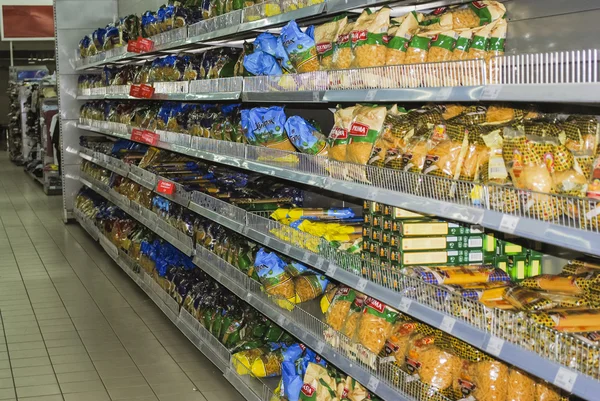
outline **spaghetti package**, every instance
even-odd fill
[[[587,305],[588,301],[582,296],[571,295],[560,293],[556,293],[541,291],[536,291],[518,286],[509,288],[504,295],[504,298],[519,310],[547,310],[559,307],[579,307]]]
[[[353,57],[351,36],[355,23],[353,22],[349,22],[340,27],[334,46],[332,60],[332,69],[348,69],[352,65]]]
[[[334,19],[333,21],[325,23],[315,27],[315,42],[321,70],[331,70],[333,66],[333,52],[334,44],[337,39],[339,31],[343,29],[348,22],[348,18],[345,17],[341,19]]]
[[[384,106],[379,107],[363,106],[357,105],[353,111],[353,116],[349,131],[349,142],[346,153],[346,161],[357,164],[366,165],[370,158],[374,144],[381,131],[386,116],[387,110]]]
[[[405,367],[409,373],[420,379],[420,381],[430,386],[428,395],[431,397],[438,392],[449,395],[452,391],[453,380],[460,364],[460,358],[453,354],[439,347],[437,342],[441,340],[434,335],[420,335],[415,338],[411,339],[405,361]]]
[[[385,342],[391,333],[394,324],[398,315],[396,310],[377,300],[369,296],[365,301],[365,305],[358,325],[358,329],[356,335],[357,340],[368,350],[376,355],[383,350],[385,346]]]
[[[388,32],[389,20],[391,10],[387,7],[383,7],[379,10],[370,14],[366,12],[361,13],[354,26],[351,36],[354,57],[353,62],[353,66],[359,68],[374,67],[386,65],[386,46],[385,41]]]
[[[296,22],[293,20],[281,29],[281,36],[284,48],[289,57],[291,63],[297,72],[300,73],[315,71],[319,71],[319,64],[317,56],[317,51],[314,39],[305,33],[301,31]]]
[[[600,331],[600,310],[596,309],[576,309],[558,308],[546,311],[539,311],[530,315],[533,320],[542,325],[553,328],[558,331],[572,333],[580,333]]]
[[[310,123],[301,117],[299,116],[291,116],[285,123],[284,128],[289,139],[300,152],[313,155],[327,156],[328,150],[328,145],[322,133]]]
[[[355,106],[344,108],[338,107],[334,113],[334,125],[328,137],[329,148],[328,155],[330,159],[341,161],[346,161],[346,156],[348,144],[350,140],[349,133],[350,126],[352,122]]]
[[[406,274],[419,278],[430,284],[443,285],[455,285],[472,284],[494,282],[509,282],[510,278],[505,272],[497,268],[484,266],[444,266],[434,267],[421,266],[414,267],[407,271]]]

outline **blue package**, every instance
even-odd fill
[[[255,50],[262,51],[274,57],[277,57],[276,53],[277,41],[277,37],[270,33],[265,32],[257,36],[253,44]]]
[[[281,36],[277,36],[277,43],[275,51],[275,57],[280,60],[281,65],[287,72],[291,73],[295,73],[296,71],[294,67],[289,59],[287,52],[285,50]]]
[[[254,53],[244,56],[244,62],[243,60],[244,67],[248,72],[256,76],[277,76],[283,73],[280,66],[275,57],[272,56],[262,51],[255,51]]]
[[[282,377],[281,384],[283,394],[288,401],[298,401],[300,393],[303,383],[303,379],[301,375],[297,372],[295,363],[286,361],[281,364]]]
[[[326,139],[323,134],[307,121],[301,117],[297,116],[291,116],[286,122],[284,127],[289,139],[292,143],[300,152],[312,155],[326,154],[327,150],[327,144]]]
[[[293,20],[281,29],[280,35],[282,39],[283,46],[293,66],[298,73],[317,71],[319,68],[317,57],[317,52],[314,39],[300,30],[296,22]]]
[[[315,27],[316,26],[312,25],[305,30],[305,34],[309,36],[314,42],[314,35]]]
[[[102,28],[98,28],[100,29],[95,30],[92,35],[92,39],[95,45],[97,50],[99,51],[103,49],[105,34],[106,34],[106,30]]]
[[[280,143],[288,139],[285,138],[284,127],[286,121],[286,117],[283,108],[279,106],[274,106],[269,108],[255,108],[250,110],[249,115],[248,130],[253,134],[256,139],[257,144],[265,146],[269,146],[273,144]]]

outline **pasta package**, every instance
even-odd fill
[[[299,401],[337,401],[336,391],[337,387],[336,381],[329,374],[326,368],[316,363],[310,362],[307,367],[304,376],[304,383],[301,388],[299,397]]]
[[[386,65],[386,43],[389,23],[389,19],[391,10],[387,7],[383,7],[378,11],[371,14],[365,12],[361,13],[354,26],[351,36],[353,52],[354,56],[353,61],[353,67],[362,68],[382,66]]]
[[[546,311],[538,311],[530,315],[533,320],[542,325],[553,328],[558,331],[570,333],[580,333],[591,332],[600,330],[600,310],[596,309],[580,309],[559,308]]]
[[[472,361],[463,359],[453,384],[455,396],[462,399],[472,398],[478,401],[506,401],[509,370],[505,364],[499,361],[485,359],[476,361]]]
[[[452,60],[454,48],[459,35],[453,30],[447,30],[435,35],[431,39],[429,53],[428,52],[427,62],[440,62]]]
[[[467,5],[458,8],[452,11],[452,29],[468,29],[489,24],[504,17],[506,10],[505,6],[497,1],[473,1]]]
[[[386,47],[386,56],[385,65],[397,65],[405,63],[406,53],[411,39],[413,35],[418,29],[419,23],[419,19],[422,19],[422,14],[414,12],[411,12],[400,18],[400,25],[393,26],[388,29],[388,41]]]
[[[578,295],[583,294],[589,287],[593,283],[600,281],[600,275],[596,272],[591,272],[591,273],[579,275],[551,275],[547,274],[526,278],[520,284],[525,287],[539,289],[547,291]]]
[[[507,394],[506,401],[537,401],[536,396],[536,383],[529,375],[515,368],[511,368],[509,372],[508,379]]]
[[[304,302],[314,299],[323,294],[329,282],[326,276],[322,275],[310,270],[307,271],[307,272],[294,278],[295,296],[294,303],[298,304]]]
[[[471,46],[472,41],[473,37],[473,30],[464,30],[458,34],[458,37],[453,51],[452,58],[453,61],[458,61],[463,60],[468,58],[468,53]]]
[[[334,44],[332,63],[333,69],[348,69],[352,65],[353,57],[351,36],[355,23],[353,22],[349,22],[344,27],[340,26],[337,38]]]
[[[257,253],[254,264],[258,277],[266,292],[281,299],[285,299],[293,301],[295,297],[295,290],[294,283],[290,274],[285,269],[286,263],[282,260],[274,253],[268,253],[262,247]]]
[[[334,114],[334,125],[328,137],[329,147],[328,155],[330,159],[341,161],[346,161],[346,156],[348,144],[350,140],[349,131],[353,118],[355,106],[344,108],[338,107]]]
[[[301,117],[299,116],[291,116],[285,123],[284,127],[289,139],[300,152],[312,155],[327,156],[328,150],[328,145],[322,133],[310,123]]]
[[[488,63],[489,70],[488,75],[492,83],[499,83],[500,79],[500,73],[499,68],[497,65],[498,61],[494,58],[505,55],[505,45],[508,25],[506,19],[502,18],[497,21],[493,30],[491,31],[489,44],[486,56],[486,60]]]
[[[341,331],[347,316],[356,297],[356,291],[346,286],[343,286],[338,289],[332,302],[325,316],[325,322],[337,331]]]
[[[346,153],[346,161],[357,164],[366,165],[370,158],[374,144],[381,131],[387,112],[386,108],[382,106],[378,107],[364,106],[357,105],[354,109],[353,114],[353,118],[348,133],[350,138]]]
[[[417,32],[412,38],[409,44],[406,55],[404,64],[415,64],[422,63],[426,62],[428,57],[431,41],[432,36],[428,35],[423,32]]]
[[[568,399],[562,396],[560,391],[555,387],[549,383],[544,381],[538,381],[535,385],[535,396],[536,401],[565,401]]]
[[[392,328],[398,315],[397,311],[383,303],[369,296],[365,301],[365,305],[358,325],[357,336],[358,341],[367,349],[376,355],[380,353],[385,346],[386,340],[391,333]]]
[[[447,7],[439,7],[432,12],[424,16],[420,22],[420,26],[424,31],[431,32],[432,34],[453,28],[452,14],[450,9]]]
[[[343,29],[348,22],[348,18],[346,17],[339,20],[335,19],[333,21],[317,26],[314,33],[317,52],[321,70],[331,70],[333,65],[333,52],[334,44],[338,36],[339,31]]]
[[[411,338],[417,331],[417,325],[420,323],[412,322],[397,322],[394,327],[391,334],[386,341],[384,350],[386,356],[385,361],[392,361],[401,368],[404,368],[407,354]]]
[[[264,146],[276,149],[294,152],[296,150],[285,134],[284,127],[286,120],[285,114],[282,107],[274,106],[269,108],[256,108],[249,110],[242,110],[242,127],[247,127],[245,134],[248,143],[258,146]]]
[[[407,370],[412,374],[431,387],[428,395],[431,396],[437,392],[442,392],[451,391],[453,380],[460,365],[460,358],[450,352],[442,349],[436,344],[437,340],[435,335],[421,335],[411,341],[405,361]]]
[[[319,70],[319,64],[317,56],[317,51],[314,39],[307,34],[301,31],[296,22],[293,20],[281,29],[281,36],[284,48],[289,57],[291,63],[297,72],[300,73],[310,72]]]

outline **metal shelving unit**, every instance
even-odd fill
[[[508,316],[497,310],[493,319],[500,323],[488,328],[485,318],[480,321],[469,320],[455,312],[451,305],[445,308],[439,306],[462,304],[461,310],[475,310],[474,315],[486,316],[485,308],[476,302],[467,300],[459,296],[444,299],[439,293],[444,289],[400,274],[387,277],[387,283],[375,282],[358,274],[341,261],[338,255],[320,255],[278,238],[272,231],[283,229],[281,225],[254,213],[248,213],[241,209],[202,193],[195,192],[179,203],[193,211],[274,250],[314,267],[330,277],[377,299],[423,322],[440,329],[497,357],[581,397],[586,398],[600,390],[600,381],[569,368],[567,359],[562,364],[555,361],[553,350],[529,349],[524,348],[521,339],[512,331],[503,326]],[[285,315],[285,312],[276,308],[278,315],[270,316],[269,311],[274,306],[260,290],[260,284],[248,278],[234,267],[202,248],[193,249],[192,245],[183,245],[186,235],[168,225],[163,225],[160,218],[148,210],[144,212],[134,206],[135,202],[123,201],[123,197],[83,176],[82,183],[107,197],[141,223],[145,225],[186,254],[193,255],[197,265],[231,290],[243,297],[254,288],[254,297],[269,305],[253,305],[275,321],[279,321],[281,313],[289,319],[290,327],[283,327],[315,349],[323,349],[325,325],[312,316],[298,315]],[[117,173],[124,170],[116,167],[123,163],[106,155],[90,155],[90,151],[84,151],[82,157]],[[556,336],[552,331],[543,327],[537,327],[531,323],[527,334],[529,338],[546,339]],[[346,355],[348,361],[332,362],[366,385],[373,380],[363,372],[351,372],[343,368],[353,361]],[[377,380],[391,383],[391,378],[378,376],[376,372],[370,372]],[[302,338],[302,332],[311,330],[315,338]],[[212,260],[218,267],[210,271],[204,266]],[[382,389],[381,397],[395,389],[389,386]],[[146,172],[147,180],[158,182],[162,177],[148,178],[151,173]],[[305,234],[306,242],[314,242],[315,238]],[[325,351],[322,356],[337,356]],[[176,184],[176,191],[182,191],[181,185]],[[227,284],[227,280],[234,281],[233,287]],[[342,348],[337,353],[345,354]],[[556,348],[565,347],[557,343]],[[394,289],[394,283],[401,283]]]

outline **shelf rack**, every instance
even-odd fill
[[[75,208],[75,218],[91,237],[98,242],[106,252],[136,284],[140,287],[168,318],[171,322],[175,324],[188,339],[223,373],[225,378],[249,401],[270,401],[274,390],[258,379],[251,377],[250,371],[245,375],[239,375],[232,363],[231,353],[207,330],[188,312],[184,308],[180,308],[176,301],[167,293],[125,253],[121,251],[102,234],[92,221]]]
[[[359,261],[340,258],[340,254],[317,254],[278,238],[272,232],[286,228],[255,213],[247,213],[243,210],[202,193],[194,192],[188,197],[170,197],[175,201],[195,212],[224,226],[240,233],[255,241],[324,272],[327,276],[373,297],[417,319],[442,330],[495,356],[581,397],[586,398],[600,389],[600,382],[588,374],[600,375],[593,366],[593,347],[568,350],[566,343],[561,342],[556,332],[531,322],[522,324],[527,327],[525,331],[514,328],[515,317],[500,311],[487,309],[477,302],[466,299],[457,294],[449,294],[446,290],[403,275],[378,272],[379,282],[363,277],[349,266],[355,266]],[[82,182],[96,191],[109,196],[112,201],[132,216],[188,255],[196,255],[194,261],[204,262],[212,258],[201,248],[193,249],[192,245],[182,246],[184,233],[161,224],[161,219],[151,212],[148,216],[132,207],[136,202],[122,202],[124,197],[98,185],[90,184],[91,179],[82,176]],[[105,155],[90,156],[90,151],[82,151],[86,159],[113,171],[120,170],[121,161]],[[575,353],[589,356],[589,364],[581,367],[587,375],[570,368],[570,356]],[[241,272],[226,263],[221,264],[214,277],[219,281],[224,277],[234,278]],[[303,329],[308,330],[317,325],[304,315],[296,316],[291,322],[306,322]],[[469,310],[481,319],[468,319],[456,312],[455,305],[461,305],[458,310]],[[301,243],[314,242],[315,238],[307,234],[296,239]],[[252,281],[245,280],[239,285],[246,290],[253,288]],[[523,348],[525,338],[534,339],[532,349]],[[317,337],[316,342],[307,341],[319,350],[324,340]],[[364,373],[354,377],[367,379],[361,383],[366,384],[371,380]],[[158,182],[161,177],[145,178],[149,182]],[[326,330],[321,326],[313,334],[320,335]],[[289,331],[298,336],[294,326],[290,326]],[[175,184],[177,193],[183,189],[179,184]],[[390,378],[374,376],[378,381]],[[489,328],[489,320],[496,323]],[[557,349],[562,349],[562,355],[558,355]],[[202,263],[195,264],[204,269]],[[544,341],[554,343],[548,346]]]

